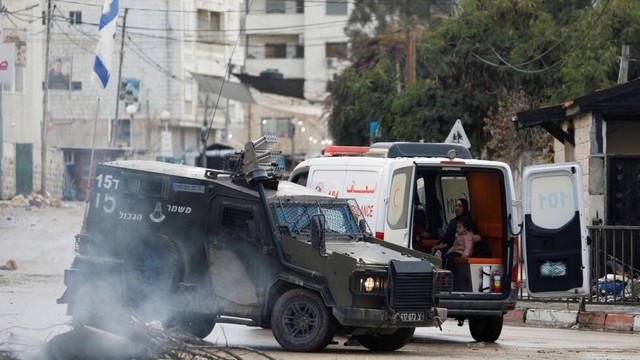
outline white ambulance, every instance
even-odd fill
[[[290,173],[289,180],[337,197],[356,199],[370,227],[377,238],[427,253],[438,241],[440,231],[454,216],[455,199],[464,198],[469,202],[471,215],[483,242],[490,248],[490,257],[470,257],[455,259],[453,292],[440,298],[440,306],[447,308],[449,317],[457,319],[460,326],[467,318],[472,337],[477,341],[493,342],[499,338],[505,313],[515,308],[519,288],[525,287],[529,295],[550,298],[573,298],[587,295],[590,291],[588,270],[589,258],[587,233],[583,211],[580,166],[576,163],[530,166],[523,173],[521,204],[516,198],[512,173],[508,165],[501,162],[472,159],[467,149],[459,145],[415,143],[375,143],[365,156],[320,157],[303,161]],[[425,223],[429,239],[412,242],[414,222]],[[523,257],[526,277],[525,285],[519,282],[520,253]]]

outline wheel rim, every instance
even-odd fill
[[[132,269],[137,276],[145,286],[149,287],[154,285],[158,283],[160,275],[163,270],[161,266],[148,254],[138,254],[134,260],[132,264]]]
[[[313,335],[317,328],[318,324],[318,315],[316,311],[306,303],[298,301],[292,304],[286,310],[283,316],[283,325],[286,333],[293,338],[307,338]]]

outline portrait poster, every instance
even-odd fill
[[[49,59],[48,82],[48,89],[55,90],[68,90],[71,88],[72,56],[54,56]]]
[[[15,67],[26,67],[27,63],[27,42],[26,40],[27,34],[26,30],[5,29],[3,33],[3,43],[13,43],[15,46]]]

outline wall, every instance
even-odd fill
[[[568,144],[562,144],[558,140],[554,140],[554,163],[579,162],[582,172],[583,200],[585,211],[585,221],[589,226],[596,217],[603,218],[604,214],[604,199],[603,195],[590,194],[589,189],[590,176],[592,172],[591,165],[591,158],[598,155],[594,146],[597,142],[594,129],[596,120],[591,112],[584,114],[580,114],[561,123],[562,130],[567,131],[572,127],[574,136],[575,146]]]
[[[8,199],[15,195],[16,190],[16,186],[15,182],[16,178],[15,159],[15,144],[4,141],[3,144],[3,156],[2,163],[3,171],[2,188],[0,188],[0,199]]]

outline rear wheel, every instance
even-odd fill
[[[401,348],[407,344],[412,338],[416,328],[401,328],[391,334],[376,334],[354,335],[353,337],[360,342],[361,345],[372,351],[393,351]]]
[[[286,292],[277,300],[273,308],[271,323],[272,331],[275,338],[282,347],[288,351],[309,352],[318,351],[324,349],[332,339],[335,333],[334,320],[329,310],[319,296],[310,290],[302,289],[294,289]]]
[[[127,298],[136,305],[148,299],[163,300],[162,297],[175,288],[180,280],[183,267],[181,258],[177,246],[169,237],[162,235],[155,235],[136,242],[127,252],[124,263],[125,278],[127,294]]]
[[[474,340],[480,342],[495,342],[500,336],[503,325],[503,315],[498,316],[481,316],[471,317],[468,319],[470,332]]]

